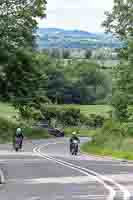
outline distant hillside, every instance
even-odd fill
[[[99,48],[103,47],[112,48],[120,48],[122,45],[120,41],[116,38],[114,38],[111,34],[99,33],[92,33],[84,31],[76,30],[67,30],[55,28],[39,28],[37,32],[38,37],[37,42],[40,49],[49,48]]]

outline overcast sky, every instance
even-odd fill
[[[113,0],[48,0],[47,9],[47,18],[42,20],[39,20],[39,26],[42,27],[54,27],[68,29],[75,29],[86,30],[90,32],[101,32],[105,30],[101,27],[101,24],[104,19],[104,12],[107,10],[111,10],[111,9],[113,5]]]

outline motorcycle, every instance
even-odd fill
[[[74,140],[72,144],[72,152],[71,150],[72,155],[77,155],[78,151],[78,141],[76,140]]]
[[[15,143],[14,147],[16,152],[20,151],[18,150],[22,148],[21,147],[22,139],[21,138],[17,138],[16,136],[15,141]]]

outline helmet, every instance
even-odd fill
[[[16,134],[20,134],[21,132],[21,128],[17,128],[16,133]]]
[[[76,132],[72,132],[72,135],[76,135]]]

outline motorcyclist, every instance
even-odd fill
[[[74,132],[73,131],[72,136],[70,139],[70,154],[72,152],[72,148],[73,142],[74,140],[78,141],[79,144],[80,142],[80,140],[76,134],[76,132]]]
[[[22,129],[21,128],[17,128],[14,139],[14,142],[13,142],[15,146],[15,141],[17,137],[18,140],[19,138],[21,142],[20,143],[20,148],[22,148],[23,140],[24,136],[22,132]]]

